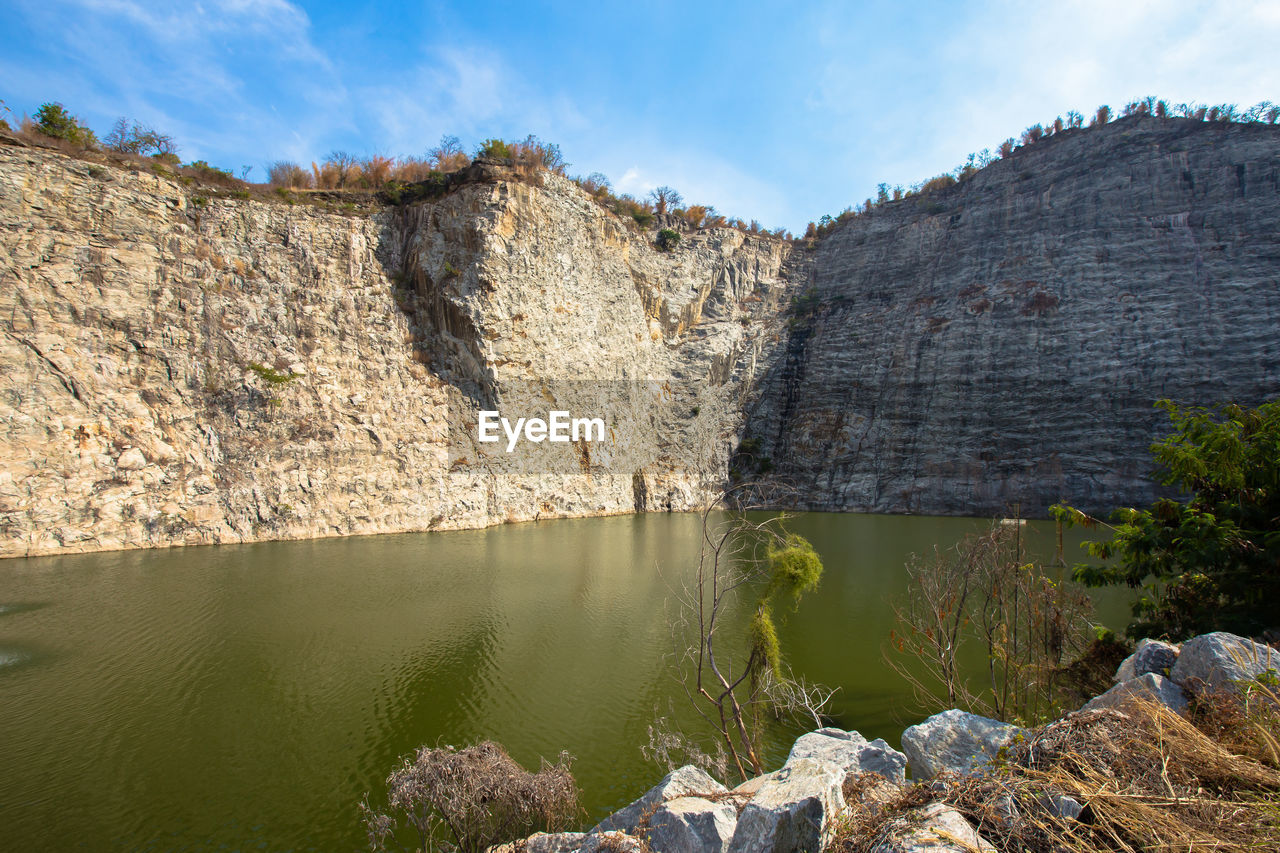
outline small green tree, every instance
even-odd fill
[[[508,160],[513,158],[515,153],[511,145],[503,140],[498,138],[492,138],[484,141],[479,147],[477,151],[477,157],[484,157],[496,159],[504,159]]]
[[[807,539],[785,530],[783,516],[756,522],[736,513],[723,523],[715,524],[710,509],[703,512],[703,534],[695,579],[680,597],[681,615],[678,625],[685,646],[681,652],[681,679],[693,705],[715,733],[718,747],[725,753],[743,780],[765,772],[760,748],[767,712],[800,714],[817,719],[831,692],[793,679],[784,664],[774,616],[780,606],[797,606],[801,595],[815,588],[823,572],[820,558]],[[728,614],[745,601],[752,601],[746,648],[719,644]]]
[[[1172,436],[1151,445],[1163,482],[1191,495],[1186,502],[1160,498],[1147,509],[1123,508],[1112,512],[1111,539],[1087,543],[1090,554],[1112,561],[1099,566],[1083,565],[1075,567],[1076,578],[1091,586],[1122,584],[1143,590],[1132,609],[1136,619],[1127,630],[1132,637],[1162,636],[1178,639],[1219,629],[1252,636],[1280,624],[1280,399],[1250,410],[1231,403],[1216,410],[1180,407],[1165,399],[1156,404],[1168,413],[1175,428]],[[1095,526],[1099,521],[1071,507],[1057,504],[1053,514],[1066,522]]]
[[[57,102],[41,104],[35,115],[36,128],[43,134],[50,137],[64,140],[77,145],[88,146],[96,144],[97,140],[92,130],[81,124],[79,119],[66,111],[65,106]]]
[[[681,239],[680,235],[676,230],[665,228],[659,231],[656,237],[656,243],[659,248],[664,251],[670,251],[678,245]]]

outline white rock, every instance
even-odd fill
[[[142,451],[137,448],[130,448],[122,452],[116,464],[118,469],[128,471],[139,470],[147,466],[147,461]]]
[[[902,737],[902,745],[916,779],[929,779],[943,772],[970,773],[997,757],[1001,748],[1005,746],[1022,730],[1012,725],[956,709],[952,709],[935,715],[921,723],[905,730]]]
[[[795,742],[786,763],[801,758],[811,758],[833,762],[847,773],[875,772],[898,785],[905,784],[906,756],[888,745],[882,738],[869,742],[857,731],[845,731],[835,728],[824,728],[801,736]]]
[[[762,785],[740,814],[729,850],[733,853],[794,853],[820,850],[829,841],[834,820],[844,808],[842,789],[845,773],[829,762],[800,758],[790,762]]]
[[[992,853],[996,848],[979,835],[963,816],[952,808],[942,803],[935,803],[909,813],[897,821],[888,839],[872,848],[872,853],[973,853],[977,851]]]
[[[577,849],[576,853],[644,853],[645,849],[644,843],[640,839],[619,831],[610,831],[604,833],[594,834],[588,834],[581,844]]]
[[[1139,642],[1135,651],[1121,663],[1113,679],[1113,683],[1119,683],[1133,679],[1148,673],[1168,676],[1179,655],[1179,646],[1158,640],[1144,639]]]
[[[685,796],[724,793],[727,789],[704,771],[692,765],[687,765],[669,773],[655,786],[629,805],[603,820],[591,829],[592,834],[616,830],[631,833],[635,831],[643,815],[647,812],[652,812],[665,801]]]
[[[715,802],[697,797],[681,797],[668,801],[658,808],[641,831],[651,849],[660,853],[723,853],[727,850],[736,828],[738,810],[729,802]]]
[[[562,833],[537,833],[527,839],[524,846],[525,853],[570,853],[579,849],[586,837],[586,833],[574,832],[566,832]]]
[[[1270,671],[1280,671],[1280,653],[1270,647],[1230,633],[1215,632],[1195,637],[1185,642],[1171,673],[1172,680],[1193,693],[1203,689],[1237,688]]]
[[[1178,713],[1184,712],[1188,705],[1188,700],[1182,688],[1171,680],[1160,675],[1149,673],[1118,684],[1086,703],[1081,710],[1089,711],[1107,708],[1121,709],[1134,700],[1143,699],[1156,701]]]

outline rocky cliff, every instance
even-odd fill
[[[502,521],[699,506],[723,480],[742,417],[737,390],[778,343],[786,244],[726,230],[691,235],[667,254],[566,181],[550,174],[530,183],[490,163],[441,199],[363,216],[326,213],[307,206],[210,197],[156,174],[87,163],[42,150],[0,146],[1,363],[0,556],[485,526]],[[621,394],[650,429],[626,430],[610,466],[591,459],[579,442],[537,465],[470,453],[455,423],[479,404],[516,405],[537,394],[541,409]]]
[[[1067,132],[1019,152],[952,189],[888,204],[841,226],[811,250],[722,228],[687,234],[672,253],[556,175],[523,176],[481,160],[438,199],[344,215],[299,205],[210,196],[155,172],[94,164],[38,149],[0,145],[0,427],[0,556],[482,526],[510,520],[698,507],[737,472],[791,487],[789,504],[819,508],[962,514],[1002,512],[1015,500],[1032,515],[1060,496],[1088,508],[1149,498],[1147,445],[1161,425],[1153,400],[1256,402],[1275,392],[1280,370],[1280,131],[1267,127],[1128,119],[1099,130]],[[608,415],[608,441],[540,447],[541,456],[506,455],[464,429],[485,408],[540,414],[553,407]]]
[[[1149,501],[1154,495],[1148,445],[1168,430],[1168,418],[1152,406],[1161,397],[1196,406],[1231,401],[1254,405],[1280,392],[1280,127],[1133,118],[1098,129],[1068,131],[1018,151],[950,189],[889,203],[836,228],[808,257],[785,359],[763,382],[750,427],[778,482],[790,484],[797,505],[811,508],[934,514],[1002,514],[1020,504],[1022,514],[1041,516],[1059,498],[1093,510]]]

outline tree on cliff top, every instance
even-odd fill
[[[79,118],[70,114],[60,102],[49,102],[41,105],[35,115],[36,129],[46,136],[67,141],[76,145],[89,146],[96,144],[97,140],[93,131],[81,123]]]
[[[1133,609],[1136,620],[1127,630],[1133,637],[1166,636],[1177,639],[1220,629],[1251,636],[1280,625],[1280,399],[1249,410],[1230,403],[1217,409],[1181,408],[1165,399],[1156,404],[1168,413],[1176,430],[1169,437],[1152,445],[1162,481],[1192,495],[1186,502],[1160,498],[1147,509],[1121,508],[1112,513],[1111,539],[1087,543],[1090,553],[1104,559],[1118,558],[1102,566],[1077,565],[1076,579],[1093,586],[1122,583],[1143,590]],[[1059,519],[1092,527],[1100,522],[1073,508],[1059,504],[1052,509]]]

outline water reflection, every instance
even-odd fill
[[[0,737],[6,772],[0,775],[0,846],[16,850],[70,848],[352,850],[364,847],[355,804],[369,790],[376,796],[397,759],[419,745],[494,738],[528,767],[567,748],[592,815],[598,816],[634,797],[656,778],[638,752],[656,708],[685,707],[665,661],[672,649],[669,600],[696,556],[700,519],[691,515],[652,515],[518,525],[477,531],[18,560],[0,563]],[[812,680],[842,686],[835,709],[842,725],[896,742],[906,693],[879,657],[891,618],[887,601],[903,591],[903,557],[977,528],[968,520],[805,514],[792,525],[812,540],[828,565],[825,580],[781,629],[792,665]],[[789,736],[780,732],[767,748],[774,761],[784,755]]]

